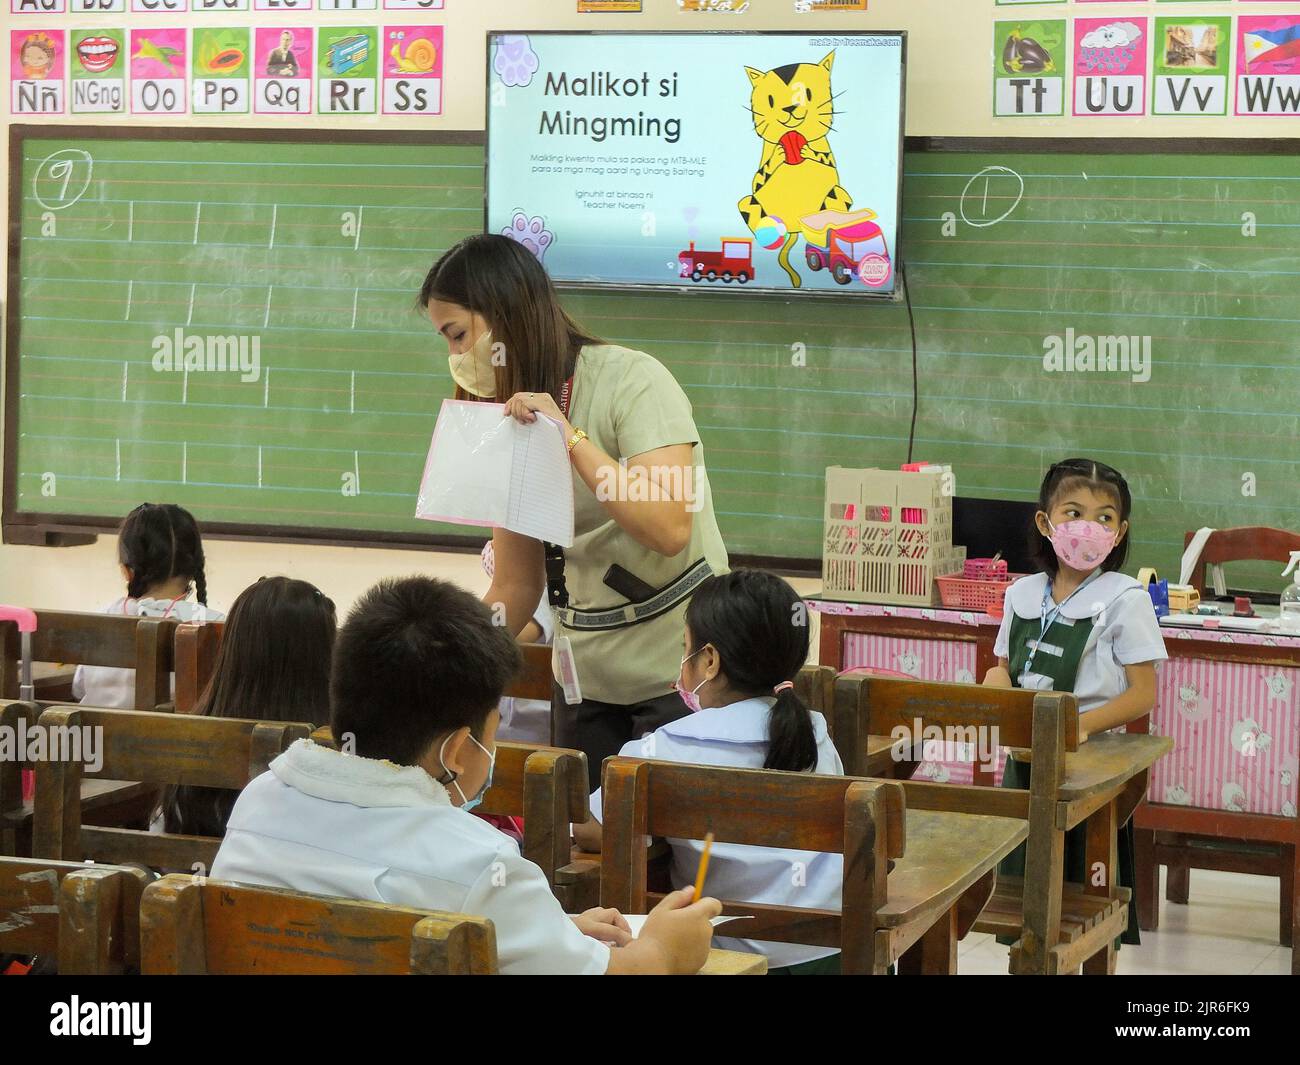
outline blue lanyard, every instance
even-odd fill
[[[1040,607],[1040,635],[1037,642],[1033,645],[1022,669],[1021,676],[1022,680],[1029,671],[1037,651],[1050,627],[1055,623],[1065,605],[1095,576],[1097,571],[1093,572],[1064,600],[1058,604],[1051,604],[1052,580],[1048,578]]]

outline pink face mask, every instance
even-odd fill
[[[1072,568],[1084,572],[1092,572],[1100,566],[1112,551],[1116,541],[1117,533],[1113,528],[1108,528],[1097,522],[1086,520],[1074,520],[1063,523],[1059,526],[1053,526],[1049,519],[1048,524],[1052,530],[1051,543],[1059,560]]]
[[[680,668],[679,677],[674,686],[684,703],[692,713],[701,711],[702,707],[697,693],[707,680],[702,681],[692,690],[687,690],[681,682]],[[681,661],[680,665],[684,667],[684,663],[700,651],[685,656]]]

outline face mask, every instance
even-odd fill
[[[1116,530],[1104,526],[1097,522],[1085,520],[1068,521],[1059,526],[1053,526],[1049,519],[1048,524],[1052,531],[1051,542],[1055,553],[1060,561],[1074,569],[1084,572],[1091,572],[1099,567],[1113,549],[1117,536]]]
[[[693,713],[702,711],[702,707],[697,693],[704,683],[707,683],[707,678],[699,684],[692,690],[686,690],[681,682],[681,675],[679,666],[679,677],[674,686],[685,704]],[[681,660],[680,666],[684,668],[684,663],[700,651],[696,651]]]
[[[495,764],[495,752],[490,752],[471,735],[470,740],[489,757],[489,769],[485,781],[473,798],[467,800],[454,774],[450,786],[455,787],[462,801],[461,809],[468,812],[480,805],[487,790],[491,787]],[[450,738],[450,734],[443,742],[439,754],[439,760],[446,769],[443,759],[443,751],[447,742]]]
[[[492,358],[493,343],[491,330],[485,330],[469,349],[459,354],[449,354],[449,368],[455,383],[466,391],[480,398],[491,398],[495,396],[495,374]]]

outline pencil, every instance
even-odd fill
[[[699,901],[702,896],[702,891],[705,881],[713,839],[713,835],[710,831],[706,835],[694,890],[693,903]]]

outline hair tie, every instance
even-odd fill
[[[793,682],[787,680],[777,685],[773,688],[773,693],[778,696],[783,692],[787,690],[793,690],[794,686]]]

